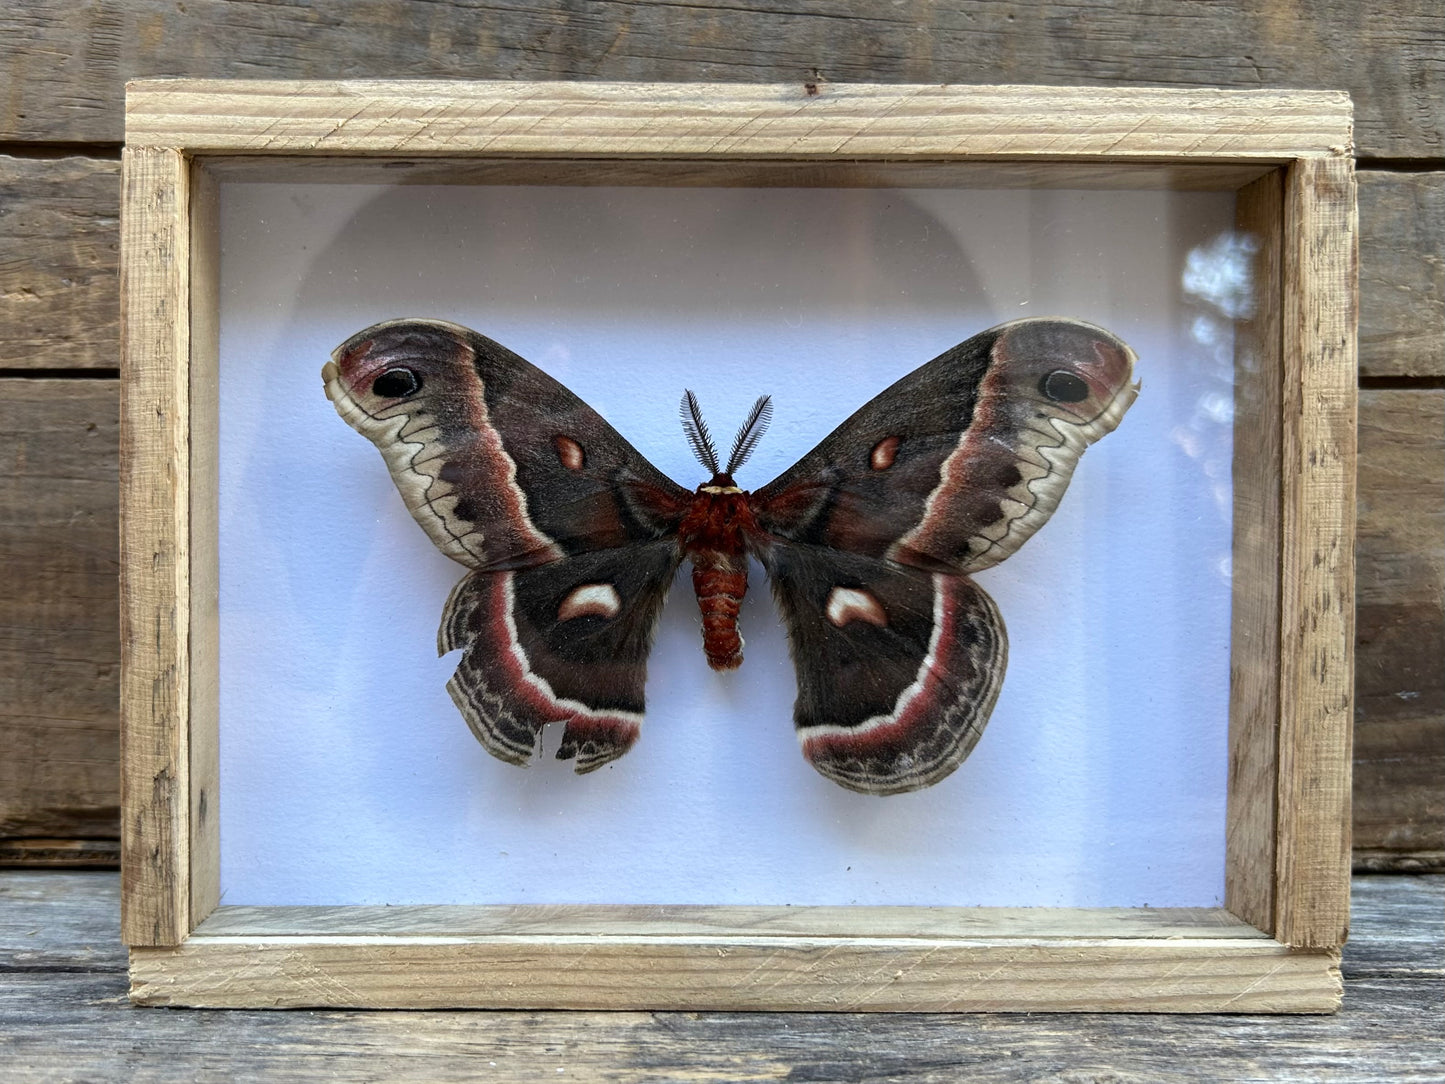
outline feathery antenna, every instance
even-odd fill
[[[745,464],[769,426],[772,414],[770,395],[763,395],[757,399],[735,439],[725,473],[731,475]]]
[[[680,414],[684,431],[695,455],[703,466],[716,475],[718,471],[717,453],[696,397],[690,390],[686,390],[680,406]]]

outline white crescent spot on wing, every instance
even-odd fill
[[[562,712],[582,719],[604,721],[621,721],[639,727],[643,720],[643,714],[617,709],[596,709],[576,700],[558,696],[547,681],[533,671],[525,652],[521,647],[514,617],[514,572],[502,573],[501,612],[508,650],[517,669],[517,676],[534,694]]]
[[[951,634],[951,624],[946,607],[946,584],[941,574],[932,576],[934,591],[932,615],[933,621],[928,648],[912,682],[900,692],[890,713],[873,716],[854,726],[840,726],[824,724],[796,728],[798,737],[805,748],[810,740],[820,737],[834,735],[855,738],[882,727],[896,724],[915,701],[929,693],[930,680],[936,668],[941,640],[947,630]]]
[[[581,445],[571,438],[559,435],[553,438],[553,444],[562,465],[567,469],[575,471],[581,470],[585,463],[585,454]]]
[[[602,583],[582,585],[573,590],[558,607],[558,621],[567,621],[586,616],[599,616],[610,619],[618,614],[621,608],[621,598],[612,584]]]
[[[836,587],[829,594],[825,609],[827,619],[836,627],[840,628],[853,621],[862,621],[880,627],[886,627],[888,623],[887,615],[877,598],[869,592],[860,589]]]

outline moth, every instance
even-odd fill
[[[648,654],[661,608],[681,561],[690,561],[709,666],[730,671],[743,661],[737,614],[747,588],[748,557],[764,565],[788,635],[798,688],[793,718],[804,756],[821,774],[854,791],[885,796],[930,786],[953,772],[977,743],[1000,690],[1008,652],[1004,623],[994,602],[971,577],[1014,553],[1053,513],[1085,448],[1115,428],[1136,397],[1133,350],[1107,331],[1069,318],[1015,320],[975,335],[900,379],[858,410],[791,468],[757,491],[741,490],[734,477],[760,441],[772,415],[769,397],[758,399],[723,464],[691,391],[681,402],[685,435],[710,478],[690,492],[664,475],[575,394],[509,349],[465,327],[436,320],[408,319],[378,323],[342,342],[322,371],[326,392],[342,418],[379,448],[407,508],[441,551],[470,569],[445,603],[438,652],[463,651],[448,691],[480,743],[498,759],[524,766],[536,756],[545,724],[566,724],[558,756],[588,773],[625,754],[640,735]]]

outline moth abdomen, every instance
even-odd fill
[[[702,617],[704,648],[710,668],[721,671],[735,669],[742,664],[743,641],[738,626],[738,614],[747,589],[747,573],[746,558],[720,554],[694,556],[692,579]]]

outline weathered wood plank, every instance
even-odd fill
[[[1281,306],[1277,303],[1282,277],[1283,170],[1276,170],[1241,190],[1236,201],[1236,229],[1257,240],[1254,311],[1235,324],[1232,588],[1228,805],[1226,827],[1226,904],[1231,911],[1272,935],[1275,927],[1276,811],[1278,793],[1280,672],[1277,666],[1281,595],[1278,572],[1280,556],[1283,357]]]
[[[1394,876],[1390,875],[1356,875],[1352,883],[1352,913],[1354,928],[1346,951],[1344,969],[1348,978],[1403,976],[1438,977],[1445,981],[1445,924],[1440,920],[1445,912],[1445,875]]]
[[[546,82],[167,80],[133,82],[126,87],[127,147],[175,147],[190,153],[257,154],[290,153],[608,157],[913,160],[924,161],[959,155],[1034,160],[1108,158],[1182,162],[1194,157],[1270,162],[1350,153],[1351,101],[1339,91],[1308,91],[998,86],[779,84]]]
[[[112,380],[48,380],[2,379],[0,387],[0,505],[0,565],[5,571],[5,588],[0,593],[0,797],[0,838],[116,838],[118,810],[117,751],[118,747],[117,540],[117,383]]]
[[[1082,937],[1113,940],[1175,938],[1268,941],[1267,936],[1221,908],[1075,908],[759,906],[501,905],[493,906],[385,905],[381,906],[222,906],[211,914],[194,933],[209,938],[347,937],[352,938],[415,936],[651,936],[715,938],[739,934],[757,940],[825,935],[900,939],[978,938],[1077,939]]]
[[[119,183],[117,162],[98,158],[22,159],[0,156],[0,210],[5,228],[0,231],[0,368],[114,368],[118,363],[118,309]],[[1360,172],[1361,277],[1360,367],[1364,376],[1445,376],[1445,219],[1445,173]],[[425,163],[406,174],[409,181],[426,170]],[[747,183],[766,183],[767,177],[746,176]]]
[[[1211,1084],[1234,1081],[1439,1084],[1445,1069],[1436,1034],[1441,983],[1423,978],[1362,978],[1349,988],[1354,1005],[1335,1016],[1300,1017],[1049,1014],[1009,1015],[656,1012],[428,1012],[301,1010],[168,1011],[125,1007],[119,975],[20,973],[0,984],[1,1074],[12,1084],[58,1080],[179,1082],[235,1080],[495,1081],[534,1084],[540,1080],[617,1082],[826,1081],[836,1084],[954,1084],[961,1079],[997,1084],[1044,1081],[1122,1084]]]
[[[126,149],[123,172],[122,296],[124,321],[121,450],[121,567],[122,739],[121,754],[123,929],[128,944],[178,944],[190,929],[189,843],[190,819],[189,750],[185,711],[190,695],[188,656],[190,609],[190,392],[185,361],[189,354],[189,242],[188,165],[176,151]]]
[[[954,1081],[1101,1080],[1130,1084],[1262,1079],[1277,1081],[1438,1081],[1445,1069],[1438,1033],[1438,1010],[1445,987],[1444,877],[1365,877],[1354,881],[1355,935],[1345,951],[1346,1000],[1340,1014],[1320,1017],[1080,1015],[984,1016],[964,1021],[950,1015],[520,1012],[495,1013],[290,1011],[164,1012],[127,1007],[119,962],[96,948],[116,935],[117,878],[101,874],[0,874],[0,1076],[18,1082],[60,1079],[186,1081],[226,1078],[456,1080],[534,1081],[538,1079],[658,1081],[787,1079],[941,1084]],[[26,950],[34,954],[20,966],[5,966]]]
[[[99,839],[89,838],[75,839],[28,836],[23,838],[11,837],[0,837],[0,868],[55,869],[117,869],[119,864],[119,839]]]
[[[749,159],[745,160],[588,158],[582,159],[328,156],[279,158],[256,154],[206,158],[206,170],[220,183],[240,182],[411,185],[559,185],[588,186],[928,188],[1138,189],[1233,192],[1277,168],[1260,163],[1199,161],[1162,162],[1036,159],[947,161]]]
[[[1357,221],[1352,162],[1335,159],[1299,160],[1287,170],[1282,321],[1284,371],[1281,547],[1280,728],[1276,855],[1277,880],[1275,938],[1300,948],[1342,945],[1348,928],[1349,828],[1353,632],[1356,423]]]
[[[118,364],[118,240],[119,162],[87,157],[24,159],[0,155],[0,368],[116,368]]]
[[[1361,172],[1359,198],[1362,228],[1360,260],[1361,317],[1360,334],[1360,371],[1363,376],[1445,377],[1445,172],[1414,173]]]
[[[189,787],[189,924],[192,928],[217,906],[220,889],[220,805],[219,552],[219,448],[216,439],[192,440],[190,449],[191,495],[189,512],[191,532],[189,651],[190,683],[188,759]],[[220,203],[218,186],[202,167],[193,163],[190,168],[189,312],[190,316],[188,375],[192,432],[215,435],[220,429],[219,377]]]
[[[75,6],[59,0],[27,0],[0,13],[0,140],[120,141],[121,85],[128,79],[157,76],[276,78],[396,77],[669,81],[954,83],[1341,88],[1356,100],[1360,148],[1364,155],[1418,158],[1441,154],[1445,71],[1439,61],[1445,18],[1435,0],[1398,0],[1383,11],[1335,0],[1286,5],[1230,0],[1182,9],[1170,3],[1021,5],[995,0],[961,6],[911,0],[880,6],[861,0],[794,0],[572,3],[560,0],[411,3],[395,0],[359,5],[330,0],[301,5],[192,0],[182,5],[153,0]],[[216,42],[265,43],[217,49]]]
[[[1335,952],[1295,952],[1268,940],[1226,941],[1185,939],[1110,941],[1075,939],[1018,944],[936,939],[868,940],[850,937],[726,938],[630,937],[325,939],[279,938],[255,942],[197,936],[176,948],[131,948],[131,997],[141,1004],[220,1007],[513,1008],[986,1012],[1070,1011],[1225,1012],[1330,1012],[1339,1005],[1340,983]]]
[[[1354,843],[1365,856],[1426,859],[1445,865],[1445,599],[1445,390],[1391,390],[1362,391],[1359,430],[1357,627]]]
[[[0,871],[0,974],[21,969],[36,971],[124,971],[128,960],[120,940],[118,875],[111,873],[61,873],[46,871]]]

